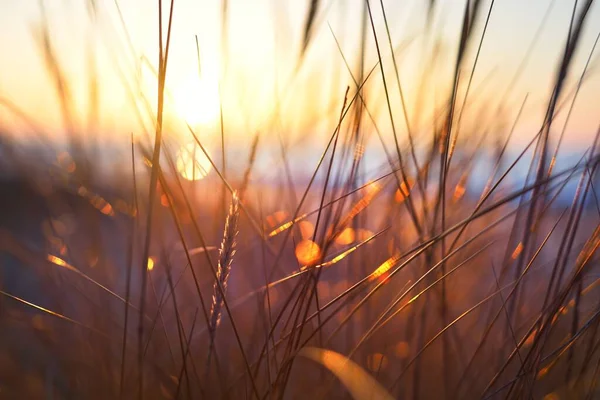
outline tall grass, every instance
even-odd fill
[[[576,162],[559,162],[580,91],[592,75],[599,32],[591,48],[583,48],[583,34],[596,28],[589,19],[594,0],[573,1],[568,30],[545,105],[545,116],[530,140],[513,154],[513,140],[532,94],[513,102],[512,96],[547,21],[546,13],[509,83],[490,97],[475,78],[488,42],[488,28],[496,17],[497,1],[462,0],[460,29],[449,51],[442,45],[443,5],[432,0],[424,8],[423,36],[406,43],[394,43],[394,17],[385,1],[365,1],[360,13],[356,54],[344,51],[348,36],[327,25],[331,4],[308,0],[284,97],[300,97],[290,89],[311,67],[311,45],[330,38],[338,50],[330,55],[348,80],[342,93],[325,92],[334,109],[322,112],[329,134],[310,138],[318,153],[305,155],[289,138],[263,130],[250,131],[244,168],[228,146],[239,139],[229,132],[228,111],[221,103],[219,117],[220,155],[212,156],[204,133],[185,121],[186,134],[204,167],[186,171],[166,130],[164,107],[169,94],[167,73],[179,2],[159,2],[157,30],[156,105],[129,89],[144,135],[132,135],[118,174],[102,179],[95,167],[100,161],[76,129],[74,100],[45,16],[35,35],[69,135],[69,150],[46,162],[42,154],[29,164],[34,149],[2,139],[2,151],[15,172],[2,181],[0,203],[0,393],[7,398],[344,398],[594,398],[600,395],[600,315],[598,265],[600,206],[598,198],[599,129]],[[220,10],[223,43],[220,51],[228,66],[236,61],[228,45],[232,2],[223,1]],[[403,75],[403,54],[421,42],[422,70],[410,77]],[[97,98],[102,82],[90,66],[90,127],[101,118]],[[281,128],[284,118],[311,117],[302,109],[290,116],[283,97],[273,106],[272,125]],[[436,67],[442,51],[453,53],[449,81],[438,87]],[[0,105],[38,130],[33,113],[0,96]],[[264,149],[276,149],[279,157],[270,168],[282,178],[274,182],[263,179]],[[115,1],[128,52],[134,52],[125,17]],[[227,75],[225,67],[218,87],[222,98]],[[303,160],[300,172],[292,168],[296,156],[316,163]],[[429,88],[435,88],[437,101],[428,105]],[[97,18],[99,3],[90,1],[90,13]],[[380,149],[381,161],[369,153],[373,145]],[[523,168],[528,171],[525,179],[513,180]],[[196,37],[198,67],[203,62]],[[578,57],[587,60],[578,72]],[[124,87],[135,87],[123,75]]]

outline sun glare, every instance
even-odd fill
[[[321,256],[321,252],[320,248],[317,244],[310,240],[301,240],[296,247],[295,254],[299,262],[304,265],[309,265],[315,263]]]
[[[177,154],[176,161],[176,168],[182,177],[187,180],[200,180],[207,176],[211,168],[211,164],[209,160],[198,146],[194,142],[181,147]]]
[[[213,123],[217,120],[220,114],[220,99],[217,79],[210,79],[207,77],[199,77],[195,76],[187,79],[174,93],[175,104],[177,111],[186,122],[192,125],[201,125]]]

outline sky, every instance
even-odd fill
[[[309,135],[330,132],[335,125],[346,87],[356,88],[336,44],[337,39],[354,75],[358,76],[362,11],[365,3],[361,0],[321,0],[311,41],[300,68],[296,70],[309,1],[253,0],[228,0],[226,30],[223,38],[222,5],[219,1],[175,0],[167,79],[166,130],[179,140],[186,141],[186,122],[216,141],[221,107],[229,137],[242,143],[258,130],[283,133],[283,140],[300,142]],[[33,1],[0,0],[0,125],[1,129],[14,137],[27,139],[39,134],[61,141],[68,130],[54,83],[45,61],[40,32],[45,15],[52,48],[65,77],[71,96],[71,129],[79,135],[100,137],[107,140],[128,139],[131,132],[142,136],[150,134],[156,101],[156,68],[158,56],[158,14],[156,1],[134,0],[53,0]],[[526,141],[539,126],[564,46],[573,4],[570,0],[496,0],[473,80],[472,105],[464,120],[475,130],[482,114],[497,110],[497,103],[527,53],[527,64],[500,117],[509,126],[522,100],[528,96],[516,141]],[[425,28],[426,0],[389,1],[384,1],[393,46],[404,46],[396,58],[409,114],[416,112],[420,90],[427,111],[449,91],[464,4],[464,0],[438,0],[434,21],[434,36],[441,45],[440,56],[434,64],[425,56],[434,43]],[[595,95],[600,92],[600,78],[592,67],[569,123],[566,146],[589,146],[600,121],[600,104]],[[390,100],[398,129],[404,132],[404,123],[379,1],[371,1],[371,8],[392,95]],[[600,6],[593,5],[571,72],[568,88],[572,88],[581,73],[600,27]],[[390,120],[386,112],[381,75],[377,69],[366,87],[367,103],[380,129],[389,132]],[[366,38],[365,70],[376,66],[377,54],[372,29],[368,26]],[[98,114],[90,113],[91,89],[94,80],[97,84]],[[534,48],[529,52],[531,43],[548,8],[549,17]],[[36,130],[13,113],[15,106],[36,123]],[[472,46],[465,62],[467,72],[473,63],[476,46]],[[426,117],[413,122],[425,132],[430,125]],[[483,18],[476,28],[476,44],[482,34]],[[428,87],[422,92],[421,79],[427,73]],[[484,0],[483,17],[491,4]],[[460,82],[463,95],[466,79]]]

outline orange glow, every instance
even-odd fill
[[[162,206],[167,207],[169,206],[169,200],[166,194],[162,194],[160,197],[160,202]]]
[[[67,263],[65,260],[55,256],[51,255],[47,255],[46,259],[51,263],[64,268],[75,272],[79,272],[79,270]]]
[[[515,249],[511,256],[512,259],[515,260],[516,260],[518,256],[519,256],[523,249],[523,244],[520,242]]]
[[[280,226],[269,233],[269,237],[272,237],[288,229],[295,223],[303,219],[306,215],[299,217],[294,221],[283,222],[288,218],[287,212],[283,211],[277,211],[272,214],[267,216],[266,220],[268,224],[271,228],[280,224]],[[300,227],[301,231],[302,233],[302,227]]]
[[[535,340],[537,335],[537,329],[533,330],[526,339],[524,343],[525,346],[531,346]]]
[[[149,271],[153,270],[155,263],[153,257],[149,257],[147,263],[147,270]]]
[[[397,263],[399,259],[399,255],[394,255],[388,259],[383,263],[374,271],[372,272],[370,278],[368,279],[372,281],[377,279],[383,275],[387,272]]]
[[[545,367],[541,369],[540,369],[537,375],[537,376],[538,379],[543,378],[546,374],[547,376],[548,370],[549,372],[549,367]]]
[[[131,206],[127,204],[128,203],[121,199],[117,199],[119,200],[116,200],[114,208],[121,213],[124,214],[132,216],[136,216],[136,214],[135,209]]]
[[[67,172],[69,173],[73,173],[76,169],[76,165],[72,158],[68,152],[62,151],[64,152],[59,153],[57,157],[57,162],[59,166]]]
[[[107,202],[105,202],[105,204],[99,209],[101,213],[102,213],[109,216],[114,216],[114,212],[111,205]]]
[[[296,223],[297,223],[307,217],[307,213],[303,215],[298,217],[294,220],[293,221],[289,221],[281,225],[280,226],[269,233],[269,237],[273,237],[284,231],[288,229]],[[268,222],[270,226],[274,226],[277,222],[274,216],[268,216],[267,218],[267,222]]]
[[[299,228],[303,239],[308,239],[312,237],[314,233],[314,226],[311,222],[307,221],[303,221],[299,223]]]
[[[383,186],[378,182],[371,182],[364,189],[368,195],[372,195],[373,196],[380,192],[383,188]]]
[[[559,312],[563,314],[564,315],[568,314],[568,306],[562,306],[561,308],[560,306]]]
[[[454,197],[454,201],[456,201],[460,200],[463,196],[466,190],[464,186],[460,186],[460,185],[455,188]]]
[[[365,194],[352,208],[341,220],[342,221],[338,226],[347,226],[353,218],[366,208],[371,202],[377,194],[381,191],[382,187],[379,183],[375,182],[370,184],[364,188]]]
[[[373,236],[373,232],[371,230],[365,229],[357,229],[355,233],[355,240],[364,241]]]
[[[327,267],[339,262],[345,258],[350,254],[356,250],[359,246],[354,246],[349,249],[339,254],[329,261],[323,263],[316,266],[316,267],[320,268],[321,267]]]
[[[560,400],[560,398],[556,393],[552,392],[553,393],[546,394],[543,398],[543,400]]]
[[[557,157],[553,156],[550,162],[550,164],[548,170],[548,176],[550,176],[553,170],[556,163],[556,158]]]
[[[372,240],[376,235],[371,235],[361,242],[353,246],[338,254],[330,260],[329,260],[313,267],[316,268],[328,267],[342,260],[365,244]],[[302,267],[301,270],[307,269],[306,267]]]
[[[407,187],[406,182],[402,181],[399,189],[396,190],[395,195],[395,200],[397,203],[401,203],[405,201],[405,200],[410,194],[410,192],[414,186],[415,183],[413,179],[409,178],[407,178],[408,185]]]
[[[404,359],[408,357],[410,352],[410,348],[407,342],[405,341],[400,341],[394,348],[394,352],[397,357],[401,359]]]
[[[64,267],[68,266],[68,264],[62,259],[58,257],[52,255],[48,255],[47,258],[47,260],[59,266]]]
[[[310,240],[301,240],[296,247],[295,254],[299,262],[303,265],[309,265],[313,264],[318,261],[321,256],[321,250],[317,244]]]
[[[388,360],[386,356],[380,353],[369,354],[367,361],[367,365],[370,371],[376,372],[387,367],[388,363]]]
[[[277,223],[283,223],[288,217],[288,216],[287,212],[283,211],[278,211],[273,214],[274,218]]]
[[[200,180],[207,176],[210,171],[212,166],[209,160],[200,148],[195,143],[191,143],[181,147],[177,153],[176,160],[176,166],[177,170],[184,179],[192,181],[195,180]]]
[[[455,202],[461,199],[464,195],[466,191],[466,185],[467,175],[465,174],[463,175],[462,175],[455,189],[453,198],[454,202]]]
[[[352,244],[355,240],[355,233],[353,229],[351,228],[346,228],[335,238],[335,243],[339,245],[347,245]]]
[[[104,198],[89,191],[83,186],[78,187],[78,194],[88,200],[92,206],[98,210],[102,213],[109,216],[114,216],[115,214],[113,208],[110,203],[107,202]]]

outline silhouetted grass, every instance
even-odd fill
[[[437,69],[426,65],[415,75],[417,92],[408,94],[401,66],[405,52],[420,41],[394,42],[394,18],[384,1],[363,3],[356,55],[344,52],[346,37],[329,26],[329,35],[318,35],[330,4],[308,0],[289,84],[282,97],[301,97],[288,88],[307,70],[320,69],[309,57],[313,41],[333,39],[338,51],[331,53],[346,81],[344,93],[325,92],[337,109],[324,112],[328,136],[304,135],[319,152],[308,156],[268,130],[246,131],[247,162],[242,166],[227,147],[239,139],[226,130],[228,114],[221,103],[219,119],[220,156],[210,155],[205,133],[185,121],[186,135],[212,170],[206,177],[186,179],[164,119],[168,85],[169,51],[179,3],[173,0],[158,6],[158,60],[141,59],[156,71],[157,105],[130,90],[141,123],[142,135],[132,135],[119,173],[106,179],[96,170],[100,156],[76,129],[73,100],[68,77],[57,58],[46,16],[36,33],[44,65],[54,85],[69,140],[68,151],[55,151],[55,144],[40,142],[41,151],[2,139],[3,162],[14,170],[0,184],[0,397],[13,398],[352,398],[596,398],[600,365],[598,248],[600,241],[598,188],[598,132],[578,161],[558,162],[580,90],[591,74],[598,35],[591,49],[579,49],[593,0],[574,2],[569,29],[546,104],[544,119],[530,141],[513,154],[510,147],[531,94],[513,103],[512,94],[539,38],[547,13],[510,81],[490,96],[483,89],[492,73],[479,85],[473,83],[497,1],[462,1],[460,32],[448,51],[437,22],[440,2],[426,2],[422,61],[438,62],[442,50],[453,52],[450,79],[434,105],[424,101]],[[89,130],[101,119],[97,94],[102,87],[89,52]],[[283,178],[275,183],[262,179],[263,149],[276,148],[280,157],[269,167]],[[0,105],[36,130],[43,130],[28,111],[0,96]],[[222,39],[228,41],[229,14],[236,4],[221,3]],[[277,127],[290,110],[274,103],[272,125]],[[589,50],[583,71],[574,71],[576,54]],[[227,66],[236,60],[225,42],[220,49]],[[526,178],[514,181],[517,170],[529,161]],[[483,159],[489,171],[478,184],[476,180]],[[305,157],[300,171],[290,169],[296,156]],[[379,161],[366,148],[373,143],[382,153]],[[98,3],[90,1],[90,14],[96,18]],[[289,118],[310,114],[308,105]],[[563,124],[557,136],[552,129],[561,117]],[[198,68],[202,61],[196,36]],[[134,52],[128,33],[126,48]],[[121,25],[128,27],[118,8]]]

